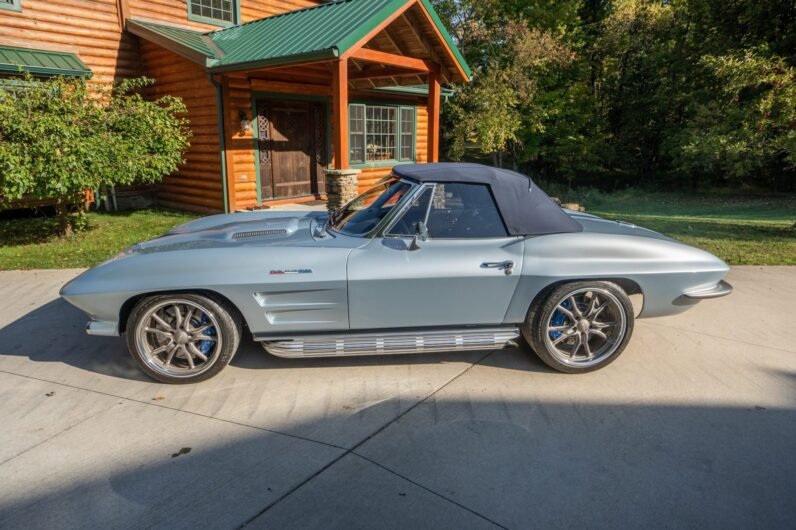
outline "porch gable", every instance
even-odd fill
[[[223,205],[228,212],[260,205],[263,201],[320,197],[324,192],[323,173],[345,171],[360,172],[360,189],[387,174],[396,163],[438,161],[442,83],[469,82],[470,70],[428,0],[337,0],[206,33],[134,18],[127,21],[127,30],[140,37],[153,58],[147,65],[150,76],[171,86],[162,88],[186,99],[189,121],[204,128],[201,137],[197,135],[178,175],[167,178],[168,185],[197,180],[198,189],[184,192],[209,205],[218,186],[223,187]],[[209,107],[215,99],[217,138],[211,138]],[[151,47],[180,56],[179,65],[161,59]],[[222,182],[211,182],[210,164],[220,169]],[[213,147],[220,151],[219,161],[209,159]],[[204,79],[189,79],[189,71]],[[348,116],[352,105],[358,114]]]
[[[440,49],[435,54],[445,68],[451,71],[450,81],[468,81],[471,75],[469,67],[428,0],[338,0],[269,17],[209,32],[202,32],[139,19],[128,19],[126,28],[132,33],[203,65],[213,74],[333,59],[344,56],[359,49],[386,25],[400,17],[406,18],[409,8],[417,6],[425,21],[439,37],[438,43],[434,44],[420,34],[414,33],[426,46]]]

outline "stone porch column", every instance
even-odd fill
[[[358,169],[325,169],[325,192],[327,196],[327,209],[331,211],[336,208],[341,207],[355,198],[358,194],[358,175],[362,172]]]

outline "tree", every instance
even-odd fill
[[[770,57],[766,49],[749,49],[742,52],[719,56],[705,55],[701,61],[705,71],[711,75],[713,82],[705,87],[706,96],[695,101],[688,123],[671,139],[674,145],[673,164],[683,173],[713,176],[715,180],[732,185],[754,182],[753,175],[763,175],[763,185],[781,191],[793,189],[795,183],[794,170],[796,166],[796,69],[781,58]]]
[[[605,127],[610,133],[610,142],[616,157],[611,160],[612,167],[622,183],[631,184],[657,177],[666,170],[666,161],[662,157],[662,142],[682,122],[684,105],[691,94],[692,50],[685,42],[686,17],[675,3],[641,0],[615,0],[609,15],[602,21],[600,33],[595,45],[602,66],[598,104],[604,113]]]
[[[155,183],[176,170],[189,143],[188,121],[182,116],[187,109],[179,98],[167,96],[154,101],[145,100],[139,91],[154,82],[145,78],[124,81],[116,85],[110,93],[97,93],[89,90],[84,80],[57,77],[46,80],[36,80],[28,76],[5,86],[0,93],[0,202],[54,199],[60,236],[71,234],[82,211],[86,190],[97,190],[102,184],[107,186]]]
[[[479,67],[472,83],[459,88],[457,95],[448,105],[452,126],[449,136],[451,155],[458,158],[462,154],[464,145],[471,142],[477,144],[482,152],[494,154],[497,165],[502,165],[502,154],[508,150],[516,167],[523,148],[522,131],[538,131],[543,128],[546,109],[535,104],[540,80],[551,67],[561,67],[572,61],[574,55],[553,33],[531,28],[521,22],[505,21],[495,25],[482,25],[478,31],[482,34],[481,41],[486,48],[496,48],[487,52],[487,60]]]
[[[509,154],[514,165],[549,178],[607,189],[638,185],[667,187],[690,183],[694,188],[721,185],[743,185],[787,191],[796,188],[795,119],[796,17],[793,0],[568,0],[433,0],[474,70],[473,83],[459,87],[445,108],[448,154],[455,159],[464,155],[464,147],[479,147],[484,153]]]

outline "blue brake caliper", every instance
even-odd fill
[[[552,326],[561,326],[565,324],[567,318],[564,313],[557,309],[554,313],[552,317],[550,322]],[[552,331],[548,333],[552,339],[556,339],[560,337],[562,333],[561,331]],[[570,305],[569,301],[565,301],[560,305],[566,309],[570,309]]]
[[[216,341],[206,340],[202,340],[197,345],[198,349],[204,354],[208,354],[212,349]],[[198,323],[193,323],[194,327],[200,327],[210,323],[209,319],[206,315],[202,314],[202,316]],[[216,337],[216,331],[215,327],[210,327],[203,331],[203,334],[212,337]]]

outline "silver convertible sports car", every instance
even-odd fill
[[[564,373],[595,371],[617,359],[632,336],[635,314],[628,295],[643,295],[639,318],[676,314],[705,299],[728,295],[732,289],[723,279],[729,267],[715,256],[638,226],[562,209],[524,174],[472,164],[396,165],[391,175],[335,213],[268,211],[211,216],[184,224],[153,240],[135,245],[64,285],[60,295],[89,315],[88,334],[114,336],[125,334],[131,354],[146,373],[162,382],[179,383],[202,381],[220,372],[233,358],[245,327],[270,354],[292,358],[414,353],[503,348],[522,335],[542,361]]]

